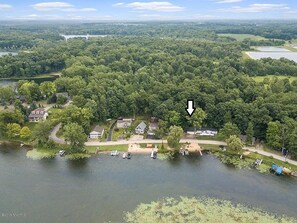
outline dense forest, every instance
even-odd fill
[[[297,82],[284,78],[266,79],[258,83],[251,77],[256,76],[276,75],[297,76],[297,64],[286,59],[274,60],[270,59],[254,60],[243,58],[242,51],[249,50],[251,45],[257,45],[250,41],[238,41],[225,37],[219,37],[216,33],[244,33],[260,35],[265,37],[285,40],[296,38],[296,24],[279,24],[263,23],[262,25],[248,24],[238,27],[231,24],[174,24],[149,24],[84,24],[80,25],[68,24],[57,25],[55,32],[53,26],[43,24],[22,28],[12,25],[9,32],[0,32],[0,47],[4,49],[20,49],[19,54],[0,57],[0,78],[19,77],[31,77],[39,74],[62,71],[63,75],[54,82],[54,90],[47,95],[49,99],[55,92],[68,92],[73,100],[74,106],[64,112],[64,120],[71,122],[71,112],[76,111],[86,118],[78,122],[88,131],[92,122],[123,116],[143,115],[154,116],[163,120],[162,127],[166,134],[170,126],[181,126],[185,129],[190,126],[185,109],[187,99],[193,99],[196,106],[202,109],[206,114],[203,126],[221,129],[231,123],[243,134],[247,134],[247,129],[252,128],[253,134],[257,139],[271,142],[271,147],[279,150],[282,145],[282,141],[285,137],[285,146],[297,155],[296,139],[297,135]],[[45,93],[42,87],[30,82],[22,81],[17,85],[17,91],[24,95],[29,103],[40,100]],[[113,35],[102,38],[62,40],[58,33],[63,31],[69,34],[85,33]],[[2,87],[2,101],[15,103],[15,98]],[[9,28],[1,26],[4,31]]]

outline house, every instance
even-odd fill
[[[153,117],[152,116],[149,124],[149,126],[148,135],[153,136],[155,135],[154,131],[158,129],[159,123],[157,118]]]
[[[41,108],[37,108],[39,109],[36,109],[32,111],[31,112],[29,116],[29,122],[38,122],[46,120],[48,116],[48,112],[46,111],[44,110],[46,109]]]
[[[90,140],[91,139],[95,139],[102,138],[102,137],[104,133],[104,128],[98,125],[97,125],[89,135]]]
[[[187,134],[192,135],[207,136],[214,136],[218,134],[218,133],[217,129],[208,128],[204,128],[198,129],[195,127],[191,127],[187,129]]]
[[[130,127],[132,123],[132,119],[130,118],[124,118],[122,119],[118,119],[117,122],[117,128],[126,128]]]
[[[68,92],[59,92],[61,93],[56,93],[55,95],[58,99],[58,96],[62,96],[66,98],[68,101],[70,98]]]
[[[135,133],[138,134],[144,134],[145,130],[147,125],[142,121],[135,129]]]
[[[187,130],[187,134],[190,135],[195,135],[196,133],[196,128],[194,127],[189,127]]]

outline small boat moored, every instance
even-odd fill
[[[153,150],[152,150],[151,154],[151,158],[154,159],[158,158],[157,157],[157,152]]]
[[[118,156],[119,154],[120,153],[116,150],[117,151],[112,151],[110,155],[113,156]]]
[[[61,150],[60,149],[59,154],[61,157],[65,155],[65,150]]]
[[[127,154],[125,153],[123,153],[122,158],[125,159],[127,158]]]
[[[127,154],[127,159],[131,159],[131,153],[129,151]]]
[[[281,175],[283,172],[283,167],[279,166],[275,165],[277,164],[272,164],[271,169],[270,167],[270,171],[275,173],[277,175]]]

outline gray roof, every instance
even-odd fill
[[[104,129],[104,128],[98,125],[96,126],[95,127],[92,132],[96,132],[101,133]]]
[[[146,127],[146,125],[143,121],[135,128],[138,129],[143,130],[144,131]]]

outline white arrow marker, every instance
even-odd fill
[[[188,100],[187,102],[187,106],[186,110],[189,116],[191,117],[192,115],[196,109],[194,106],[194,101],[192,100]]]

